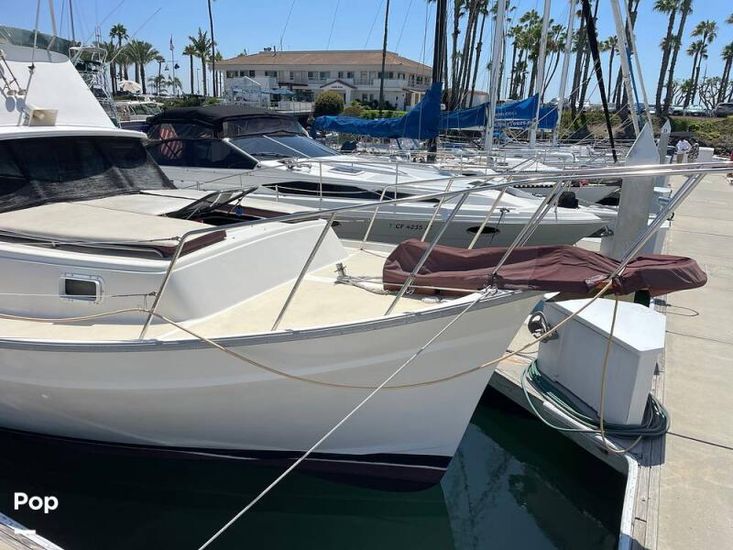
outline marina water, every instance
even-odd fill
[[[613,549],[617,541],[625,478],[545,426],[489,388],[476,411],[456,455],[440,485],[422,491],[402,492],[368,489],[321,479],[310,474],[295,472],[211,546],[215,549],[265,548],[438,549],[530,548],[535,549]],[[280,473],[280,469],[236,462],[162,458],[89,447],[72,447],[56,442],[1,434],[0,470],[1,511],[67,549],[195,549]],[[46,515],[25,509],[13,510],[13,493],[19,491],[34,495],[53,495],[59,498],[58,509]]]

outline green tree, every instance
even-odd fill
[[[203,95],[208,96],[206,69],[210,53],[209,52],[212,46],[213,41],[208,37],[208,33],[198,28],[198,32],[197,36],[189,36],[190,44],[195,52],[197,57],[201,58],[203,85]]]
[[[112,26],[109,32],[109,35],[112,40],[117,40],[117,46],[118,50],[122,50],[122,42],[129,38],[126,27],[123,24],[119,23]],[[125,63],[126,59],[125,53],[121,51],[117,55],[117,62],[124,79],[128,79],[127,64]]]
[[[328,91],[319,95],[316,99],[314,106],[314,117],[325,115],[339,115],[344,109],[344,101],[342,96],[336,92]]]
[[[193,58],[197,56],[197,51],[192,44],[188,44],[183,50],[182,55],[189,56],[190,68],[190,94],[194,95],[195,92],[194,87],[194,69]]]
[[[350,105],[343,109],[342,114],[347,116],[360,117],[364,114],[364,109],[362,105],[356,101],[352,101]]]
[[[702,61],[708,58],[707,51],[708,44],[712,43],[717,36],[718,28],[717,23],[712,20],[706,20],[698,23],[690,35],[699,38],[699,40],[691,44],[687,51],[688,55],[694,55],[693,68],[693,85],[685,99],[685,107],[690,103],[694,104],[698,87]]]
[[[718,103],[725,101],[726,93],[730,83],[731,70],[733,67],[733,41],[724,47],[721,53],[721,57],[724,62],[724,67],[721,81],[721,85],[717,100]]]
[[[136,81],[140,82],[142,86],[143,95],[147,93],[146,85],[145,66],[153,61],[161,54],[148,42],[137,40],[132,40],[127,45],[126,50],[131,60],[135,63],[136,71]]]
[[[667,78],[665,99],[662,110],[663,113],[668,113],[675,91],[679,90],[680,86],[674,86],[674,75],[679,52],[682,43],[682,39],[687,19],[692,12],[692,0],[681,0],[678,9],[680,18],[677,32],[671,44],[672,49],[668,75]]]
[[[663,113],[662,104],[662,91],[664,87],[665,80],[664,78],[669,66],[672,49],[674,45],[674,25],[680,4],[680,0],[656,0],[653,9],[660,13],[666,14],[668,18],[668,23],[665,37],[661,40],[662,56],[660,70],[657,85],[655,99],[656,112],[659,117],[667,114]]]

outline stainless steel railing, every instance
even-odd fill
[[[688,196],[706,174],[723,174],[733,171],[733,162],[713,162],[682,165],[651,165],[570,171],[559,174],[525,175],[503,182],[478,184],[466,189],[445,191],[364,203],[302,213],[296,213],[265,219],[247,221],[226,226],[227,230],[276,222],[291,222],[304,221],[328,217],[328,221],[304,265],[272,329],[278,326],[326,235],[329,228],[339,213],[369,210],[385,206],[436,199],[443,200],[459,198],[441,229],[432,241],[421,262],[425,261],[468,197],[472,194],[488,190],[503,190],[519,183],[531,183],[548,179],[555,180],[552,192],[548,194],[508,249],[504,256],[494,270],[494,275],[516,247],[526,242],[537,225],[550,209],[566,182],[573,178],[663,176],[683,175],[688,177],[678,193],[668,202],[648,229],[633,248],[638,251],[669,214]],[[188,231],[181,236],[167,268],[139,337],[142,340],[147,332],[187,240],[193,237],[216,231],[221,231],[221,227],[207,227]],[[408,288],[408,279],[385,314],[389,314]],[[371,222],[366,232],[367,237],[371,227]],[[474,182],[479,178],[468,178]],[[373,213],[372,223],[377,214]]]

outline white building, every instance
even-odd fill
[[[250,55],[242,55],[217,63],[217,69],[224,71],[224,95],[231,98],[235,88],[240,87],[243,78],[252,79],[272,90],[286,88],[295,94],[289,98],[296,101],[313,101],[321,92],[334,91],[343,96],[346,106],[354,100],[376,105],[379,99],[382,55],[382,50],[278,51],[269,49]],[[385,102],[400,110],[407,109],[418,102],[431,82],[431,67],[391,52],[386,52],[384,95]]]

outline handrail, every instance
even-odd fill
[[[573,177],[589,177],[600,174],[606,175],[610,173],[618,177],[631,177],[649,175],[681,175],[700,176],[698,182],[705,174],[728,173],[733,167],[733,162],[714,162],[712,163],[690,163],[686,165],[651,165],[593,170],[589,172],[552,174],[557,181],[552,192],[547,195],[538,208],[542,209],[556,193],[558,187]],[[520,183],[537,182],[541,176],[533,176],[510,181],[477,185],[467,189],[431,193],[380,201],[379,206],[423,201],[433,199],[461,197],[433,242],[431,246],[434,246],[469,195],[488,190],[500,190]],[[328,215],[335,216],[340,213],[366,210],[375,208],[374,200],[365,203],[309,212],[289,214],[272,218],[245,221],[226,226],[226,230],[235,229],[275,222],[294,222],[322,218]],[[181,235],[177,246],[172,256],[162,282],[155,295],[155,299],[139,337],[144,338],[172,274],[174,265],[180,258],[185,242],[194,235],[201,235],[217,231],[221,231],[221,227],[215,226],[190,230]],[[536,210],[528,225],[536,218]],[[526,233],[527,225],[520,234]],[[497,176],[491,175],[492,180]]]

